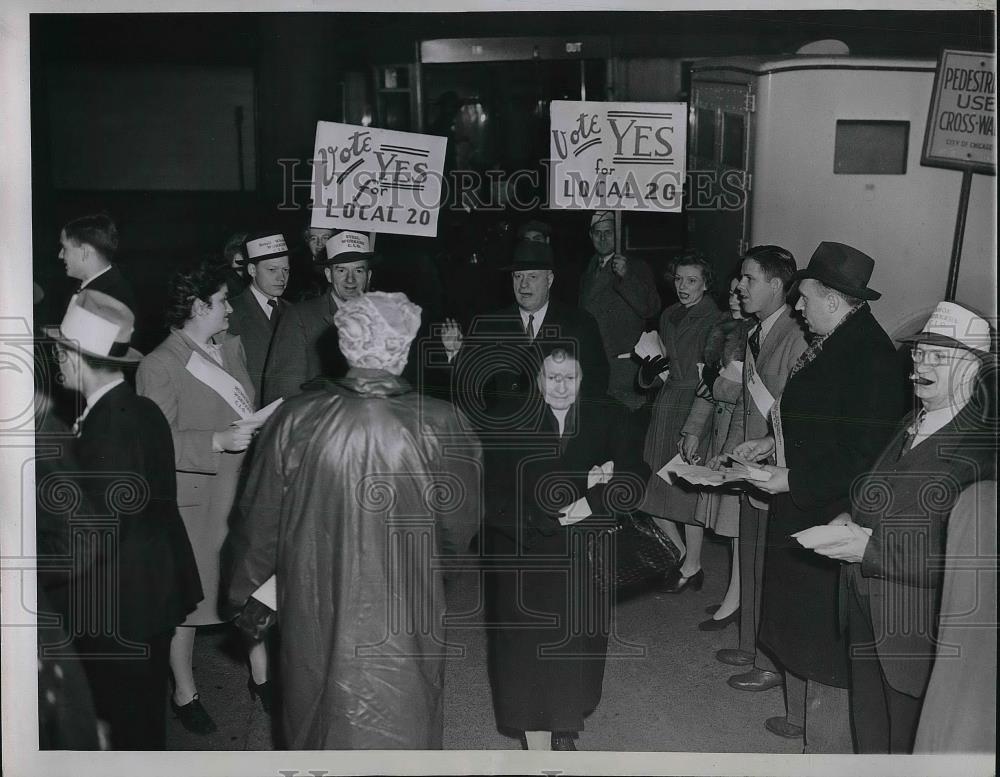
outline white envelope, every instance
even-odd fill
[[[276,588],[276,576],[272,575],[269,579],[264,582],[251,596],[267,606],[273,610],[277,611]]]
[[[565,526],[577,523],[592,515],[591,509],[586,497],[582,497],[570,505],[564,510],[564,514],[559,516],[559,523],[563,526]]]
[[[609,483],[614,473],[614,461],[608,461],[601,465],[592,467],[588,475],[587,486],[588,490],[598,484],[605,484]]]

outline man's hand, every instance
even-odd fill
[[[707,467],[713,470],[719,470],[723,468],[723,463],[726,459],[726,455],[724,453],[711,457],[706,464]]]
[[[790,469],[771,465],[764,465],[762,468],[771,473],[771,478],[766,481],[753,481],[753,484],[759,489],[767,493],[772,494],[786,493],[790,490],[788,477]]]
[[[775,449],[775,440],[771,435],[767,437],[752,439],[739,444],[735,447],[732,454],[746,461],[757,462],[767,458],[773,454]]]
[[[849,537],[843,541],[820,546],[813,548],[814,552],[830,558],[848,563],[860,563],[864,556],[867,545],[870,540],[870,533],[854,522],[848,516],[846,521],[842,520],[847,514],[841,514],[831,521],[830,525],[844,525],[849,531]]]
[[[445,320],[441,335],[441,341],[450,359],[456,355],[462,346],[463,338],[458,322],[451,318]]]
[[[696,464],[700,461],[700,457],[696,456],[699,444],[699,439],[697,435],[684,433],[678,441],[678,450],[686,463],[691,464]]]
[[[624,278],[627,273],[627,258],[619,254],[615,254],[611,260],[613,272],[620,278]]]

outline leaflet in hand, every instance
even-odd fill
[[[605,484],[609,483],[614,473],[614,462],[610,460],[599,466],[595,465],[591,469],[588,474],[587,486],[588,490],[599,484]]]
[[[579,522],[592,515],[592,510],[585,495],[574,502],[565,509],[558,519],[561,525],[566,526]],[[614,462],[610,460],[599,466],[595,464],[588,473],[587,486],[588,490],[599,484],[605,484],[609,483],[614,473]]]
[[[684,461],[679,453],[657,472],[658,477],[673,485],[678,477],[694,485],[717,486],[739,481],[754,481],[761,482],[770,479],[771,473],[765,470],[740,466],[713,470],[706,466],[690,464]]]
[[[665,347],[657,331],[647,331],[642,334],[633,348],[633,352],[640,358],[645,358],[649,357],[654,358],[665,356]],[[618,359],[627,359],[631,357],[631,352],[618,355]]]
[[[811,527],[792,534],[791,536],[797,540],[804,548],[814,549],[826,546],[838,545],[853,539],[855,535],[848,526],[841,524],[828,525],[824,524]],[[869,528],[859,527],[870,536],[873,531]]]
[[[235,425],[243,426],[258,427],[263,425],[284,401],[280,396],[279,398],[245,418],[235,422]]]

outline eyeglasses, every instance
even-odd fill
[[[967,354],[954,354],[941,350],[927,350],[914,348],[912,351],[912,361],[916,364],[921,364],[932,367],[940,366],[945,364],[949,364],[955,361],[964,360],[967,358]]]

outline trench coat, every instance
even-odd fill
[[[282,633],[279,663],[283,694],[282,725],[290,749],[433,749],[442,747],[444,660],[449,653],[442,624],[445,608],[442,558],[464,553],[479,527],[482,451],[465,418],[448,403],[416,394],[406,381],[383,372],[352,369],[345,378],[290,398],[261,429],[226,554],[232,563],[228,598],[237,609],[274,573],[277,577],[277,614]]]
[[[785,669],[800,677],[844,689],[848,683],[847,644],[837,616],[840,563],[801,547],[790,534],[828,521],[850,509],[851,486],[856,478],[869,470],[891,435],[903,411],[898,383],[900,376],[894,346],[865,303],[826,338],[816,359],[800,367],[808,352],[795,364],[778,401],[790,491],[773,497],[768,525],[759,640],[774,655]]]
[[[626,415],[625,408],[608,397],[603,403],[577,402],[568,414],[563,435],[559,435],[556,418],[538,396],[517,431],[517,443],[487,448],[487,566],[486,583],[491,676],[498,726],[515,731],[540,730],[571,732],[583,730],[585,716],[595,709],[601,698],[612,607],[612,593],[600,590],[587,546],[605,547],[612,504],[620,510],[632,510],[641,497],[646,473],[636,451],[630,449],[620,431]],[[565,528],[558,521],[558,512],[585,495],[593,515]],[[616,464],[611,482],[588,489],[587,477],[591,467],[609,462]]]
[[[723,316],[715,301],[707,295],[689,309],[678,303],[667,308],[660,317],[659,330],[665,349],[665,355],[670,359],[669,376],[656,395],[649,428],[645,440],[644,459],[652,471],[641,510],[656,516],[683,523],[697,523],[696,514],[699,489],[680,480],[671,485],[655,474],[678,453],[677,443],[695,398],[699,380],[698,363],[703,361],[703,355],[710,332]],[[698,453],[704,462],[708,449],[708,439],[702,439]]]
[[[185,367],[193,351],[197,349],[206,359],[212,360],[186,336],[175,330],[140,363],[136,377],[138,393],[153,400],[167,419],[173,437],[177,478],[177,503],[195,555],[205,597],[184,622],[185,627],[224,622],[219,610],[220,555],[228,530],[230,513],[235,497],[245,453],[214,452],[212,446],[212,433],[223,430],[241,417],[219,394],[193,376]],[[248,396],[253,399],[253,384],[246,370],[244,352],[240,338],[223,333],[214,339],[221,344],[223,368],[242,385]]]

